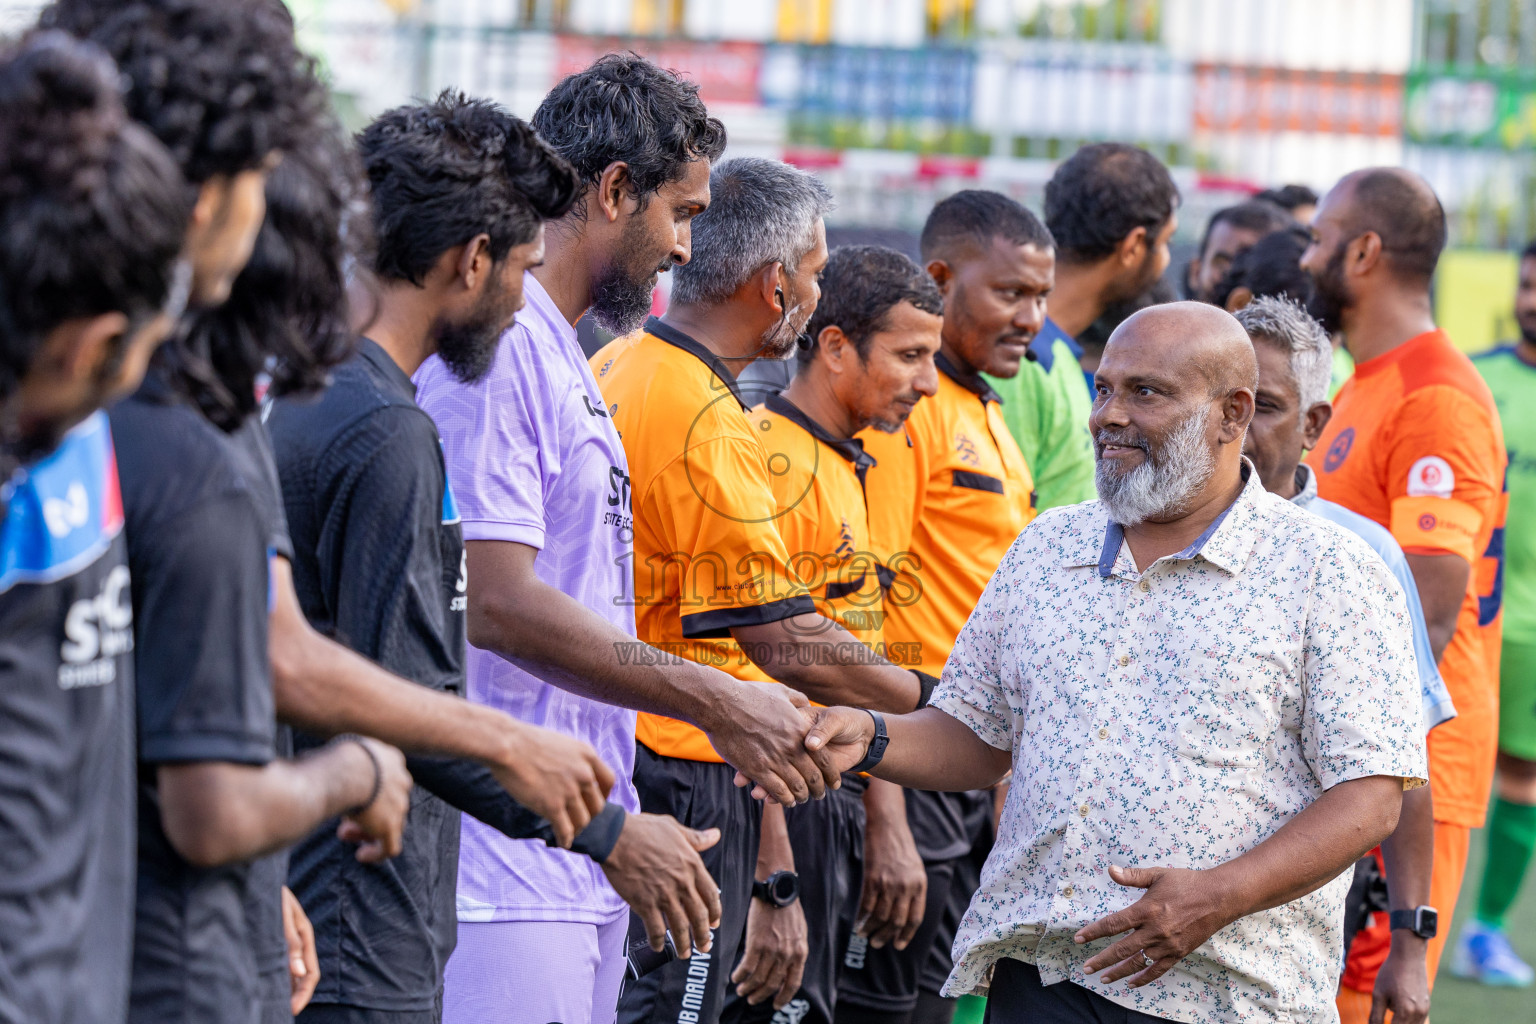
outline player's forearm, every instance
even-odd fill
[[[883,759],[870,773],[875,776],[908,788],[941,791],[963,791],[986,788],[994,784],[1011,768],[1011,752],[989,746],[967,726],[937,708],[925,708],[909,714],[886,717],[889,744]]]
[[[1430,903],[1430,882],[1433,863],[1434,837],[1433,804],[1430,786],[1404,792],[1397,827],[1381,844],[1391,909],[1409,909]]]
[[[412,756],[406,758],[406,766],[416,783],[448,804],[514,839],[540,838],[548,822],[512,797],[485,766],[467,759]]]
[[[369,754],[356,742],[335,743],[295,760],[276,760],[262,766],[215,762],[161,765],[157,775],[163,828],[174,849],[191,864],[206,868],[252,859],[279,850],[305,837],[324,821],[366,803],[374,791],[375,767]]]
[[[923,688],[914,672],[895,665],[880,656],[838,624],[813,612],[774,622],[731,630],[752,662],[774,679],[804,692],[808,698],[821,704],[869,708],[897,714],[915,710]]]
[[[522,724],[499,711],[402,679],[347,648],[315,632],[310,626],[273,614],[271,638],[273,688],[278,719],[320,736],[354,733],[368,735],[414,753],[468,758],[487,765],[508,764],[516,754],[516,740]]]
[[[1402,780],[1388,776],[1370,776],[1341,783],[1328,790],[1252,850],[1209,871],[1213,896],[1222,904],[1222,915],[1227,922],[1289,902],[1312,892],[1334,878],[1392,833],[1398,822],[1402,798]]]
[[[469,640],[475,646],[490,651],[557,687],[602,702],[682,720],[711,733],[730,721],[730,693],[736,681],[723,673],[653,647],[607,622],[567,594],[531,576],[478,586],[474,582],[469,607]]]
[[[770,801],[763,801],[761,828],[755,878],[760,881],[777,871],[795,871],[794,856],[787,829],[787,822],[783,806]]]
[[[1465,559],[1453,554],[1421,554],[1407,553],[1407,558],[1417,589],[1432,650],[1438,665],[1443,658],[1445,650],[1455,633],[1472,569]]]

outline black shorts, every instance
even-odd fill
[[[918,840],[919,821],[913,815],[914,802],[941,795],[945,801],[928,801],[962,824],[949,823],[944,834],[928,838],[942,840],[952,826],[963,829],[963,841],[929,845],[929,849],[960,850],[958,855],[936,860],[925,858],[927,893],[923,921],[906,949],[898,950],[890,944],[876,950],[862,937],[850,936],[839,984],[839,1001],[864,1009],[901,1014],[910,1012],[916,1006],[920,989],[938,993],[949,972],[952,946],[957,926],[979,882],[979,866],[991,844],[990,793],[934,794],[908,790],[909,821]],[[973,869],[970,861],[976,848],[982,847],[981,858]]]
[[[861,796],[867,785],[862,779],[845,777],[842,787],[824,798],[786,810],[786,820],[800,886],[800,900],[808,928],[808,955],[800,989],[783,1011],[774,1012],[771,1001],[752,1006],[731,991],[722,1020],[726,1024],[831,1024],[836,1001],[839,969],[858,908],[861,887],[865,814]]]
[[[756,864],[761,820],[761,804],[750,796],[750,789],[734,786],[735,769],[723,763],[694,761],[662,756],[637,743],[634,779],[643,812],[669,814],[686,826],[696,829],[719,828],[722,839],[699,856],[720,889],[722,918],[709,953],[694,953],[689,960],[676,960],[626,985],[618,1003],[619,1024],[676,1024],[680,1021],[715,1022],[724,1008],[730,970],[737,959],[743,939]],[[643,922],[631,913],[629,939],[632,945],[647,938]]]
[[[972,844],[970,851],[956,859],[949,892],[938,928],[931,946],[929,956],[920,977],[919,986],[922,991],[938,996],[953,968],[952,950],[959,926],[980,884],[981,872],[994,843],[994,830],[989,810],[985,816],[971,818]]]
[[[297,1024],[441,1024],[442,1014],[442,993],[438,992],[435,1008],[428,1010],[383,1010],[332,1003],[312,1003],[297,1017]]]
[[[987,1002],[987,1021],[991,1024],[1155,1024],[1166,1019],[1131,1010],[1073,983],[1065,981],[1050,985],[1043,985],[1036,967],[1016,960],[1004,959],[997,962]]]

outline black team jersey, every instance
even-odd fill
[[[138,878],[129,1020],[141,1024],[187,1021],[246,1024],[259,1019],[257,962],[248,919],[253,878],[250,865],[242,863],[206,869],[192,866],[175,851],[162,829],[156,775],[159,765],[206,761],[263,765],[275,756],[275,722],[268,661],[268,558],[272,530],[234,452],[231,441],[152,374],[138,394],[113,408],[111,422],[118,449],[133,586],[135,665],[138,699]]]
[[[364,338],[356,355],[335,372],[332,385],[319,400],[278,400],[267,417],[294,547],[293,581],[304,612],[314,627],[408,680],[462,697],[465,683],[465,564],[461,525],[447,480],[437,428],[416,404],[414,384],[382,348]],[[517,839],[540,835],[547,824],[511,799],[482,765],[454,759],[409,757],[406,764],[416,780],[401,855],[382,864],[360,865],[327,825],[293,849],[289,882],[315,926],[321,978],[314,1000],[387,1011],[430,1011],[436,1005],[444,967],[457,939],[455,897],[461,809]],[[320,741],[298,732],[300,749]]]
[[[69,434],[57,450],[20,471],[0,489],[0,699],[0,1021],[4,1024],[119,1024],[125,1017],[132,929],[134,854],[132,615],[122,509],[111,435],[104,415],[96,414]]]

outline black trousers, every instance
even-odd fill
[[[708,954],[695,952],[689,960],[676,960],[625,986],[619,1001],[618,1022],[624,1024],[715,1024],[724,1008],[730,972],[738,957],[744,935],[756,864],[761,818],[761,804],[751,798],[749,789],[734,786],[734,769],[723,763],[700,762],[662,756],[637,743],[634,778],[643,812],[670,814],[684,825],[696,829],[720,828],[722,839],[699,856],[721,891],[722,919]],[[629,935],[631,946],[646,939],[645,927],[638,917],[631,913]]]
[[[1016,960],[1005,959],[997,962],[987,1001],[985,1024],[1154,1024],[1166,1020],[1126,1008],[1080,986],[1065,981],[1047,986],[1042,984],[1038,970],[1033,966]]]
[[[434,1009],[401,1011],[380,1010],[333,1003],[311,1003],[297,1018],[299,1024],[440,1024],[442,1017],[442,991],[437,994],[437,1004]]]
[[[722,1020],[727,1024],[832,1024],[840,966],[855,919],[861,889],[865,814],[862,801],[863,779],[844,777],[843,786],[824,798],[786,810],[786,821],[800,886],[800,900],[807,924],[808,955],[800,989],[784,1010],[775,1012],[769,1000],[752,1006],[730,991]]]

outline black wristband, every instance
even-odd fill
[[[575,836],[570,848],[572,852],[584,855],[599,864],[604,863],[617,843],[628,815],[620,805],[610,802]],[[535,833],[535,837],[543,840],[547,846],[554,847],[558,845],[552,827],[546,821]]]
[[[884,719],[880,713],[869,709],[864,709],[873,719],[875,726],[875,734],[868,747],[865,757],[856,765],[849,770],[854,773],[866,772],[879,764],[883,757],[889,742]]]
[[[912,671],[918,679],[920,688],[920,695],[916,708],[920,709],[928,706],[933,692],[939,682],[939,678],[920,670],[913,669]]]
[[[355,743],[367,755],[373,770],[373,781],[370,794],[366,800],[355,807],[344,812],[344,816],[352,816],[367,810],[377,799],[381,792],[383,780],[382,775],[382,768],[377,757],[361,735],[353,734],[344,734],[337,737],[334,742],[338,743],[347,742]]]

